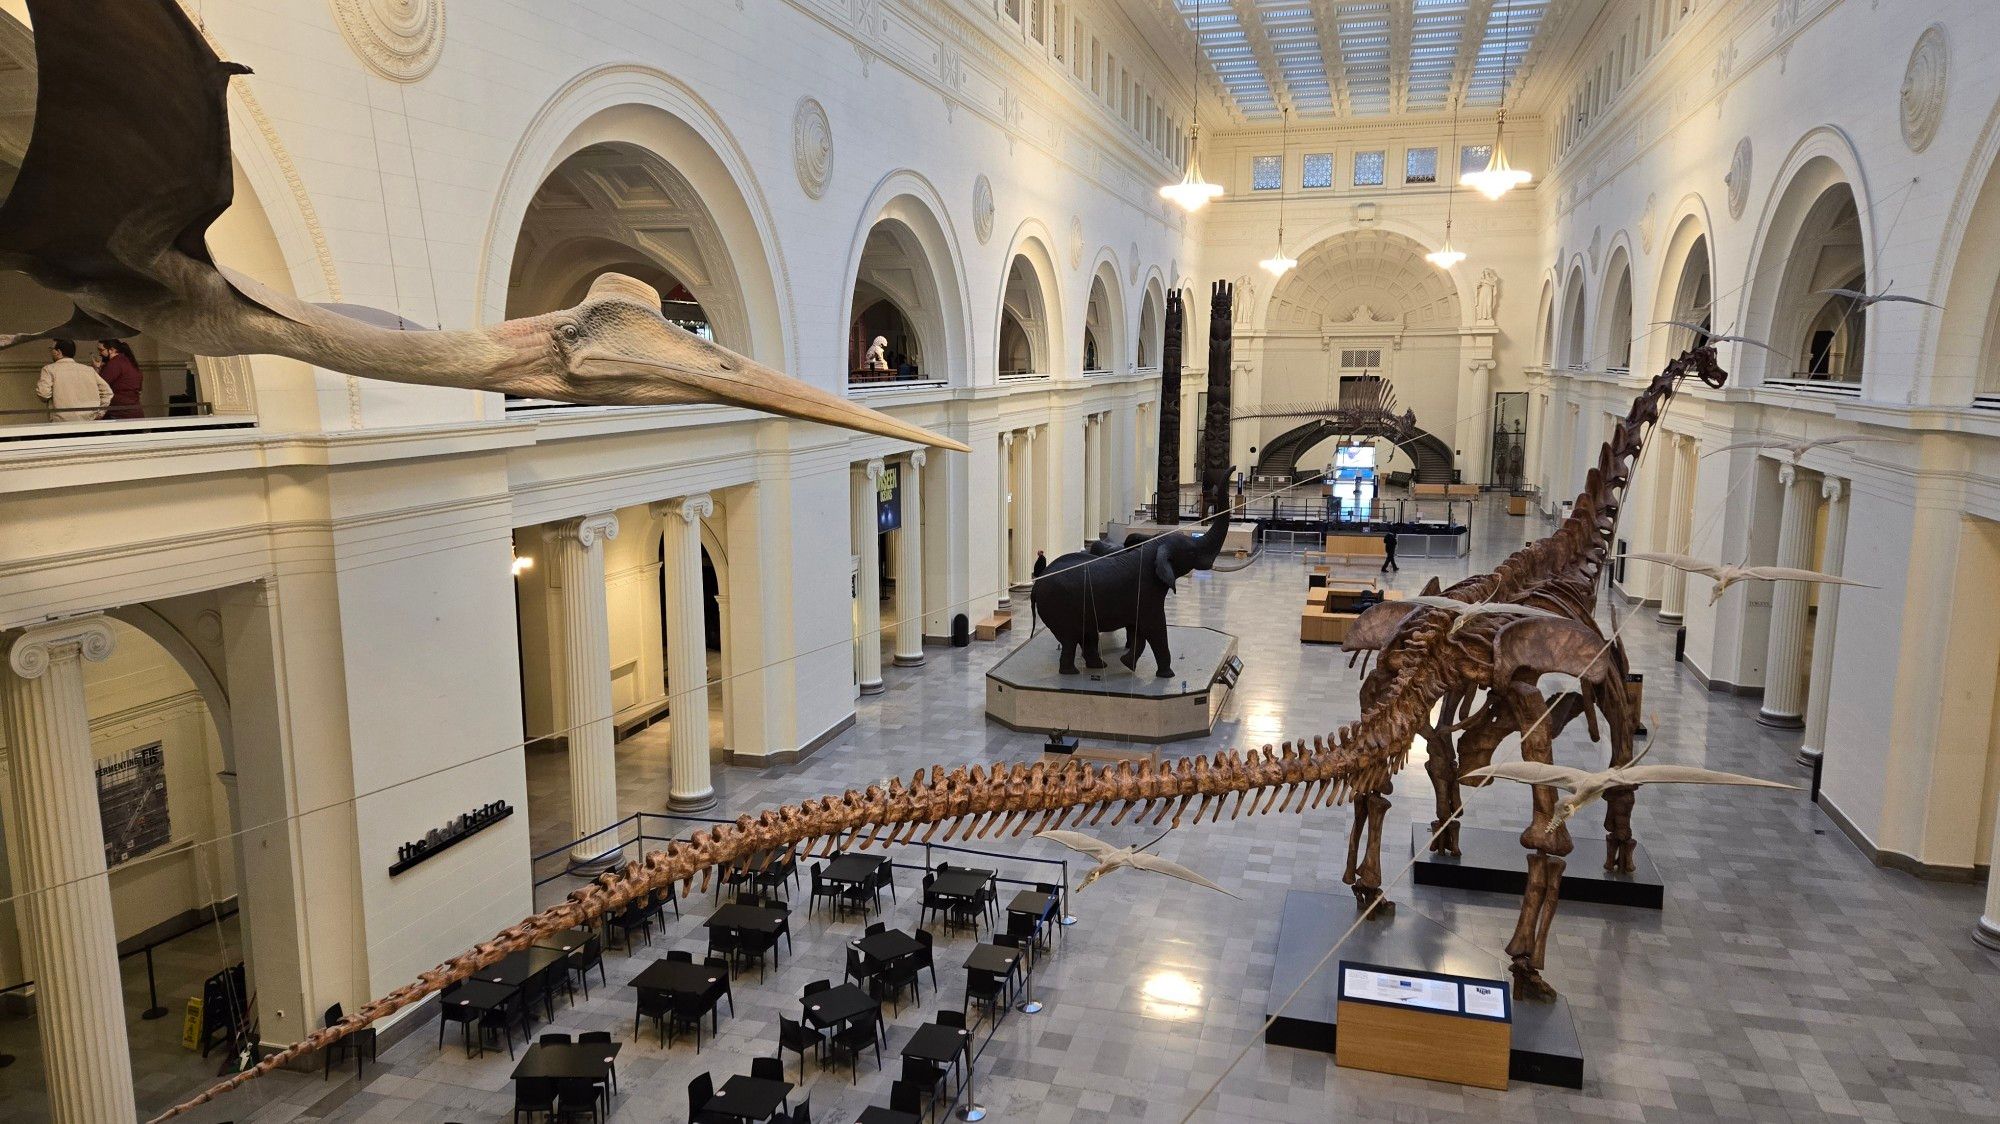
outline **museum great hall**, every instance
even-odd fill
[[[2000,4],[1975,0],[0,0],[0,333],[0,479],[0,1119],[68,1124],[573,1121],[2000,1121]]]

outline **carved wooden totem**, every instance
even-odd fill
[[[1180,291],[1176,290],[1167,293],[1162,351],[1157,472],[1157,481],[1154,509],[1155,522],[1165,525],[1177,524],[1179,518],[1181,377],[1185,312]]]
[[[1229,509],[1230,428],[1233,351],[1233,286],[1227,281],[1216,281],[1212,289],[1208,366],[1207,407],[1204,421],[1203,456],[1200,472],[1203,499],[1200,512],[1203,518]]]

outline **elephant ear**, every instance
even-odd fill
[[[1176,586],[1179,575],[1173,565],[1169,551],[1162,549],[1157,549],[1152,552],[1152,563],[1156,576],[1166,589],[1173,590]]]

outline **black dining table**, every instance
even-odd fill
[[[509,954],[494,964],[481,969],[475,974],[474,979],[503,985],[512,988],[517,988],[565,958],[565,954],[555,949],[532,947]]]
[[[856,948],[867,959],[879,964],[886,964],[921,951],[924,945],[912,936],[900,930],[891,929],[850,941],[850,946]]]
[[[944,897],[966,900],[975,899],[994,876],[996,872],[974,868],[953,867],[935,872],[931,887],[932,892]]]
[[[828,1029],[865,1015],[871,1016],[880,1010],[880,1002],[858,986],[850,982],[802,997],[805,1019],[819,1029]]]
[[[684,961],[656,960],[639,972],[630,982],[630,986],[641,989],[655,990],[674,995],[693,996],[704,996],[720,990],[727,983],[726,974],[722,969]]]
[[[1006,908],[1008,913],[1032,916],[1039,919],[1048,915],[1056,904],[1056,895],[1044,892],[1031,890],[1024,890],[1019,892],[1011,899]]]
[[[775,933],[784,925],[787,914],[784,910],[740,903],[729,903],[721,907],[704,922],[705,927]]]
[[[747,1121],[766,1121],[783,1106],[793,1087],[789,1082],[738,1075],[730,1077],[703,1107],[704,1113],[716,1113]]]
[[[581,949],[591,940],[600,938],[600,934],[594,930],[581,928],[574,928],[547,935],[536,940],[534,947],[552,950],[566,954]]]
[[[846,885],[858,885],[866,883],[888,861],[887,856],[855,854],[844,854],[831,860],[822,871],[822,881]]]
[[[525,1051],[511,1074],[512,1079],[582,1079],[606,1081],[622,1044],[615,1041],[608,1043],[531,1044]]]
[[[922,1124],[919,1115],[899,1111],[881,1106],[867,1106],[856,1119],[856,1124]]]
[[[975,946],[968,955],[963,966],[971,970],[982,971],[1004,976],[1015,974],[1019,970],[1022,952],[1018,949],[984,943]]]
[[[502,1006],[518,991],[518,987],[495,983],[480,979],[472,979],[460,983],[441,1001],[446,1004],[470,1008],[483,1013],[496,1010]]]
[[[942,1066],[950,1065],[962,1054],[969,1055],[972,1041],[970,1032],[965,1028],[952,1027],[937,1023],[927,1023],[918,1027],[901,1051],[903,1056],[921,1059]]]

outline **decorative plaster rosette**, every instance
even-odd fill
[[[1658,199],[1656,192],[1648,196],[1638,223],[1642,250],[1647,253],[1652,253],[1656,230]]]
[[[442,50],[445,28],[444,0],[331,0],[331,7],[342,34],[357,57],[381,75],[395,81],[415,82],[432,71]]]
[[[1129,264],[1128,271],[1128,284],[1136,285],[1140,274],[1139,248],[1135,240],[1130,244],[1128,259]]]
[[[1746,205],[1752,166],[1752,144],[1747,136],[1740,140],[1734,151],[1728,172],[1723,179],[1727,188],[1727,208],[1732,219],[1740,218]]]
[[[794,164],[800,186],[808,197],[817,199],[822,196],[830,178],[833,155],[833,145],[830,123],[821,104],[811,97],[804,97],[798,103],[794,117]]]
[[[1934,137],[1941,121],[1945,100],[1949,58],[1948,46],[1943,26],[1933,23],[1921,34],[1909,58],[1900,92],[1900,112],[1902,136],[1912,153],[1920,153],[1926,149]]]
[[[976,179],[973,189],[972,209],[975,233],[980,244],[986,244],[992,236],[995,218],[995,202],[991,182],[985,174],[979,174]]]
[[[1083,227],[1080,216],[1073,216],[1070,228],[1070,240],[1069,253],[1070,263],[1073,269],[1080,268],[1083,257],[1085,245]]]

